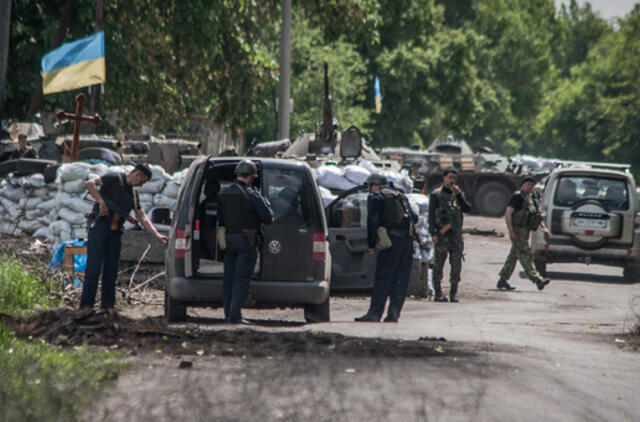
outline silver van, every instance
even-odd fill
[[[247,300],[246,306],[262,308],[303,307],[305,319],[310,322],[330,321],[330,289],[331,259],[327,242],[328,234],[324,210],[318,187],[307,164],[296,160],[250,158],[258,166],[258,175],[253,185],[269,200],[275,215],[274,223],[262,228],[262,241]],[[216,242],[217,206],[215,195],[209,194],[209,184],[215,184],[218,189],[235,180],[234,169],[242,157],[210,157],[196,160],[191,165],[179,193],[165,258],[166,279],[165,300],[165,316],[169,322],[185,321],[187,307],[206,306],[221,307],[223,295],[223,252],[219,250]]]
[[[640,215],[638,207],[638,196],[633,178],[627,165],[601,165],[602,169],[587,165],[555,169],[549,176],[543,192],[542,210],[545,215],[545,223],[551,234],[548,240],[544,238],[544,233],[540,230],[532,232],[532,252],[536,268],[542,274],[546,274],[547,264],[581,262],[622,267],[624,278],[630,281],[640,281]]]

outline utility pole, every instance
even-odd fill
[[[12,0],[0,0],[0,119],[4,117],[4,103],[6,80],[6,76],[8,63],[11,15],[11,8]]]
[[[91,86],[90,93],[90,100],[89,109],[91,114],[99,114],[100,110],[100,92],[101,84]],[[104,0],[97,0],[96,11],[96,33],[103,29]]]
[[[277,139],[289,138],[289,115],[291,111],[290,98],[290,60],[291,26],[291,0],[283,0],[282,5],[281,45],[280,60],[278,114],[278,130]]]

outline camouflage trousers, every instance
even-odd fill
[[[504,265],[499,274],[500,279],[507,281],[511,276],[515,268],[516,262],[519,261],[527,276],[534,283],[544,278],[539,273],[534,267],[531,249],[529,245],[530,230],[525,227],[513,226],[516,239],[512,243],[512,247]]]
[[[463,249],[463,245],[461,239],[457,239],[453,233],[450,231],[443,235],[438,236],[438,242],[435,246],[433,276],[432,275],[433,285],[436,296],[441,295],[441,281],[443,277],[443,270],[447,255],[449,256],[450,270],[450,280],[451,288],[454,294],[460,281]]]

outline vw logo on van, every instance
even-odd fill
[[[270,252],[273,254],[278,254],[281,250],[281,244],[280,242],[276,240],[273,240],[269,242],[268,247],[269,252]]]

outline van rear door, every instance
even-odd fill
[[[375,277],[376,257],[368,254],[367,233],[367,201],[368,193],[365,187],[361,186],[350,190],[342,194],[325,209],[328,221],[329,241],[332,260],[331,275],[331,290],[342,292],[372,290]]]
[[[267,281],[310,281],[314,280],[315,263],[313,257],[314,234],[319,231],[324,235],[324,227],[322,222],[314,221],[318,219],[313,207],[317,207],[313,182],[310,175],[302,166],[293,166],[289,167],[266,161],[261,167],[262,193],[269,201],[275,216],[273,224],[262,227],[263,237],[261,279]]]

